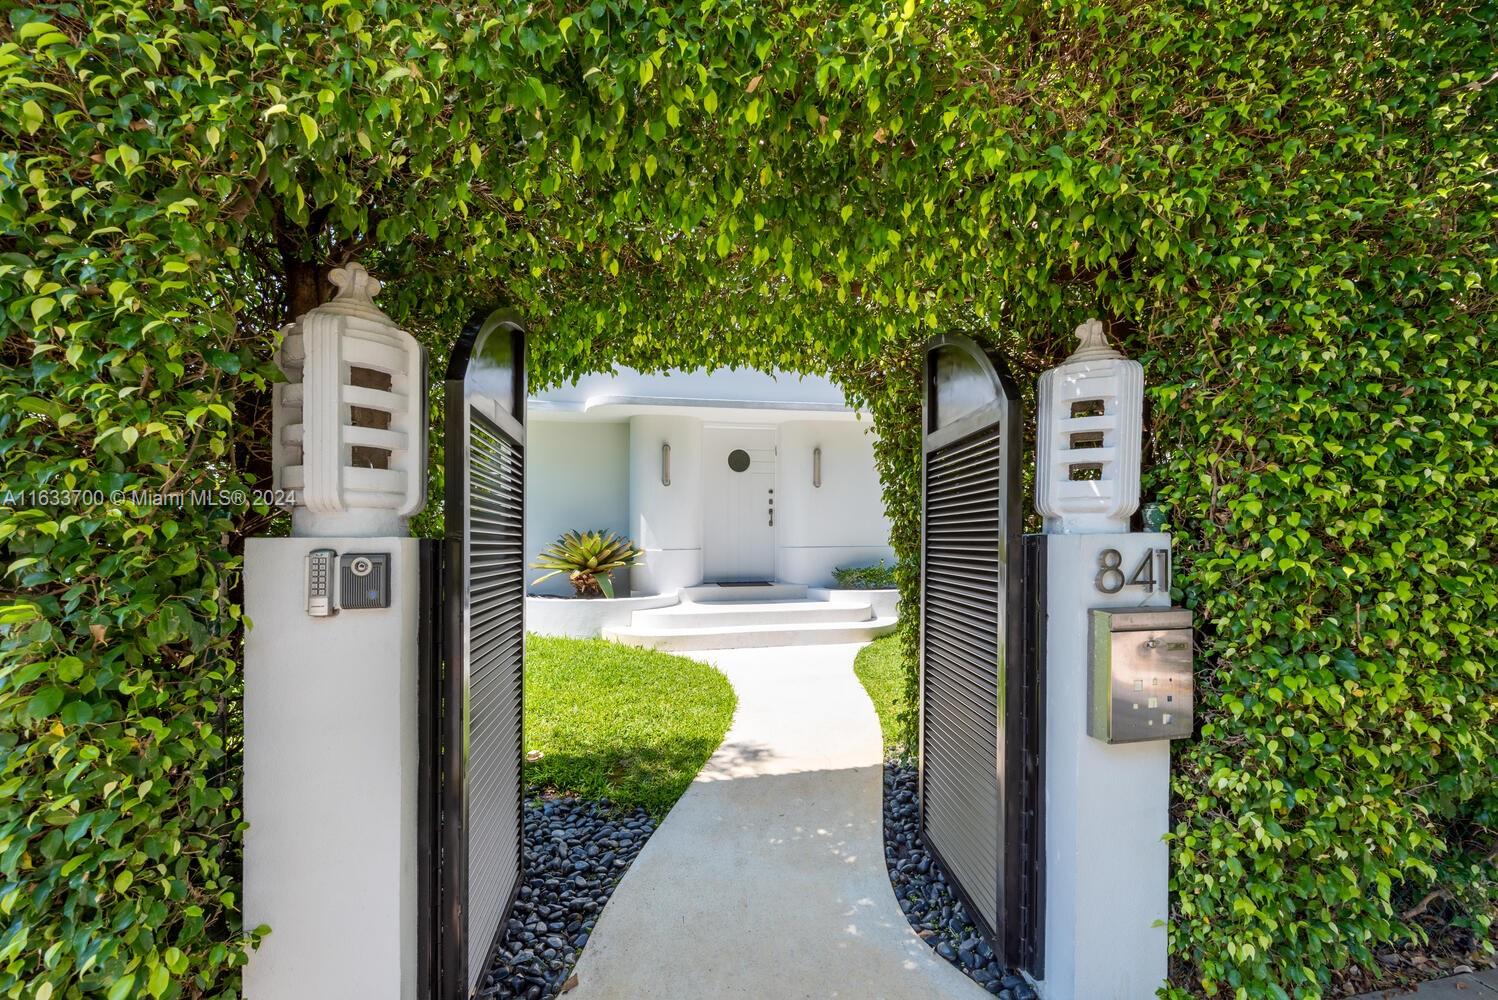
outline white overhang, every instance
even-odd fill
[[[794,420],[852,421],[859,419],[858,413],[846,405],[833,403],[651,396],[618,394],[603,394],[580,401],[565,401],[531,398],[528,402],[527,415],[529,419],[621,421],[637,415],[661,415],[686,416],[715,421],[743,421],[759,423],[775,423]]]

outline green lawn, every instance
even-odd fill
[[[531,635],[527,637],[525,684],[525,744],[527,751],[542,751],[541,760],[526,763],[526,782],[592,799],[606,798],[624,807],[642,806],[659,819],[683,793],[705,761],[720,744],[735,711],[736,698],[727,680],[712,667],[692,659],[595,640],[564,639]]]
[[[905,680],[898,635],[888,635],[875,640],[859,652],[855,661],[855,673],[869,695],[878,714],[887,753],[903,753],[905,749],[903,741],[900,737],[899,715],[904,702]]]

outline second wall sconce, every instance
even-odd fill
[[[822,449],[818,446],[813,449],[813,462],[812,483],[815,488],[820,488],[822,484],[822,475],[821,471],[822,461]]]
[[[669,487],[671,484],[671,448],[669,443],[663,443],[661,453],[661,482],[663,486]]]

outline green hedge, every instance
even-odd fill
[[[838,587],[857,589],[887,589],[897,587],[896,569],[882,559],[876,564],[834,568],[833,573],[834,581]]]
[[[1491,914],[1494,822],[1495,496],[1498,360],[1489,329],[1498,282],[1494,182],[1497,152],[1492,3],[1294,0],[792,5],[781,2],[510,4],[43,2],[0,0],[0,546],[0,996],[233,996],[247,935],[238,918],[238,542],[275,524],[234,490],[265,485],[267,359],[277,325],[327,296],[322,270],[355,255],[391,284],[380,302],[441,352],[472,309],[506,300],[535,317],[538,383],[609,367],[735,364],[829,371],[873,414],[909,623],[918,545],[917,346],[933,330],[966,329],[1006,350],[1024,381],[1066,354],[1071,327],[1094,313],[1148,370],[1147,488],[1173,508],[1183,594],[1202,618],[1200,738],[1176,748],[1172,939],[1176,994],[1319,997],[1339,970],[1409,932],[1405,901],[1444,891],[1483,937]],[[148,494],[211,487],[228,503],[159,507]]]

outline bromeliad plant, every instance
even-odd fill
[[[615,570],[641,565],[644,555],[632,541],[611,531],[578,532],[569,530],[542,552],[531,568],[552,570],[533,582],[537,584],[565,572],[580,598],[614,597],[610,574]]]

